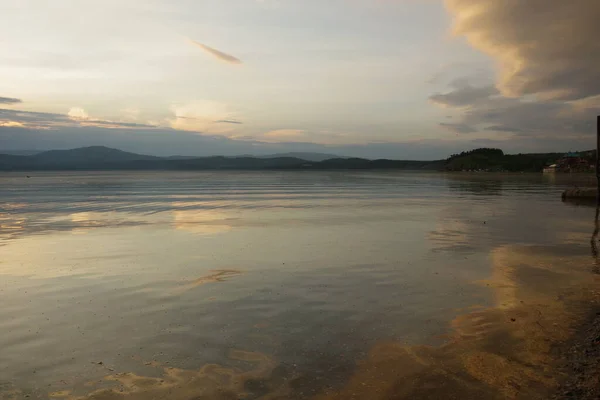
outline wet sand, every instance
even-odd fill
[[[592,400],[600,398],[600,309],[591,314],[589,323],[585,324],[575,336],[570,347],[567,348],[564,353],[564,364],[561,368],[563,372],[568,377],[561,385],[554,399],[559,400],[575,399],[582,400]]]

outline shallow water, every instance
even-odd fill
[[[411,351],[411,363],[406,363],[405,349],[446,349],[458,331],[466,336],[488,335],[500,321],[497,310],[517,310],[515,303],[541,297],[518,289],[531,286],[544,292],[544,299],[564,295],[546,265],[568,265],[578,272],[569,289],[596,278],[589,240],[594,228],[594,208],[561,203],[560,192],[574,180],[568,176],[362,172],[205,172],[81,173],[0,174],[0,398],[143,398],[270,399],[327,396],[343,398],[379,398],[372,393],[388,388],[382,399],[403,391],[396,387],[412,381],[411,398],[436,398],[417,384],[418,379],[397,373],[392,378],[367,367],[381,346],[385,354],[403,353],[384,370],[418,371],[413,359],[428,359],[453,370],[457,350],[444,350],[443,356]],[[480,374],[485,369],[478,358],[477,374],[468,369],[460,380],[469,383],[473,396],[482,396],[478,385],[500,386]],[[366,367],[370,391],[362,396],[352,384]],[[513,280],[520,263],[543,269],[522,274]],[[516,394],[497,387],[498,398]],[[504,271],[510,263],[510,284]],[[550,316],[563,318],[558,310]]]

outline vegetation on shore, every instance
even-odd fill
[[[486,171],[509,172],[541,172],[543,168],[558,161],[565,154],[561,153],[547,153],[515,154],[511,155],[505,154],[502,150],[494,148],[481,148],[453,155],[446,160],[445,165],[445,169],[449,171]],[[595,161],[595,151],[592,150],[579,153],[580,157],[585,159],[592,165]]]

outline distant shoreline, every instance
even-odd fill
[[[316,153],[292,153],[267,156],[247,156],[229,157],[225,156],[193,157],[182,156],[162,157],[137,154],[101,146],[93,146],[68,150],[53,150],[30,155],[0,154],[0,171],[32,172],[37,171],[135,171],[151,170],[156,171],[183,171],[204,170],[209,171],[224,170],[233,171],[250,170],[254,171],[267,170],[302,170],[306,171],[343,170],[377,170],[444,171],[477,173],[488,172],[501,173],[532,172],[541,173],[545,167],[567,157],[559,153],[525,154],[507,155],[501,149],[483,148],[452,155],[448,159],[423,161],[415,160],[371,159],[346,157],[326,158],[333,155]],[[586,172],[591,169],[591,159],[596,156],[594,151],[587,151],[578,155],[576,167],[571,168],[570,164],[565,164],[569,171],[578,172]],[[291,155],[302,155],[305,159]],[[561,173],[566,171],[558,170],[555,173]]]

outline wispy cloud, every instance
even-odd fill
[[[477,132],[477,129],[474,127],[464,123],[445,123],[441,122],[443,123],[439,123],[439,125],[450,130],[450,131],[455,133],[457,134],[472,133]]]
[[[222,52],[218,50],[196,41],[190,39],[190,42],[201,49],[205,52],[211,55],[224,62],[232,64],[242,64],[243,62],[239,59],[229,54]]]
[[[148,128],[156,128],[152,125],[124,122],[120,122],[98,119],[89,117],[86,111],[78,107],[72,107],[67,114],[36,112],[18,110],[0,109],[0,127],[26,128],[30,129],[51,130],[64,128],[87,127],[97,127],[110,129],[125,128],[131,129]]]
[[[238,120],[232,119],[217,119],[219,120],[210,121],[217,124],[221,123],[234,124],[243,124],[243,122]],[[207,119],[205,118],[201,118],[185,116],[176,115],[175,118],[179,119],[192,120],[201,121],[205,121],[206,123]]]
[[[0,104],[6,104],[8,105],[22,103],[22,100],[17,98],[4,97],[0,97]]]

